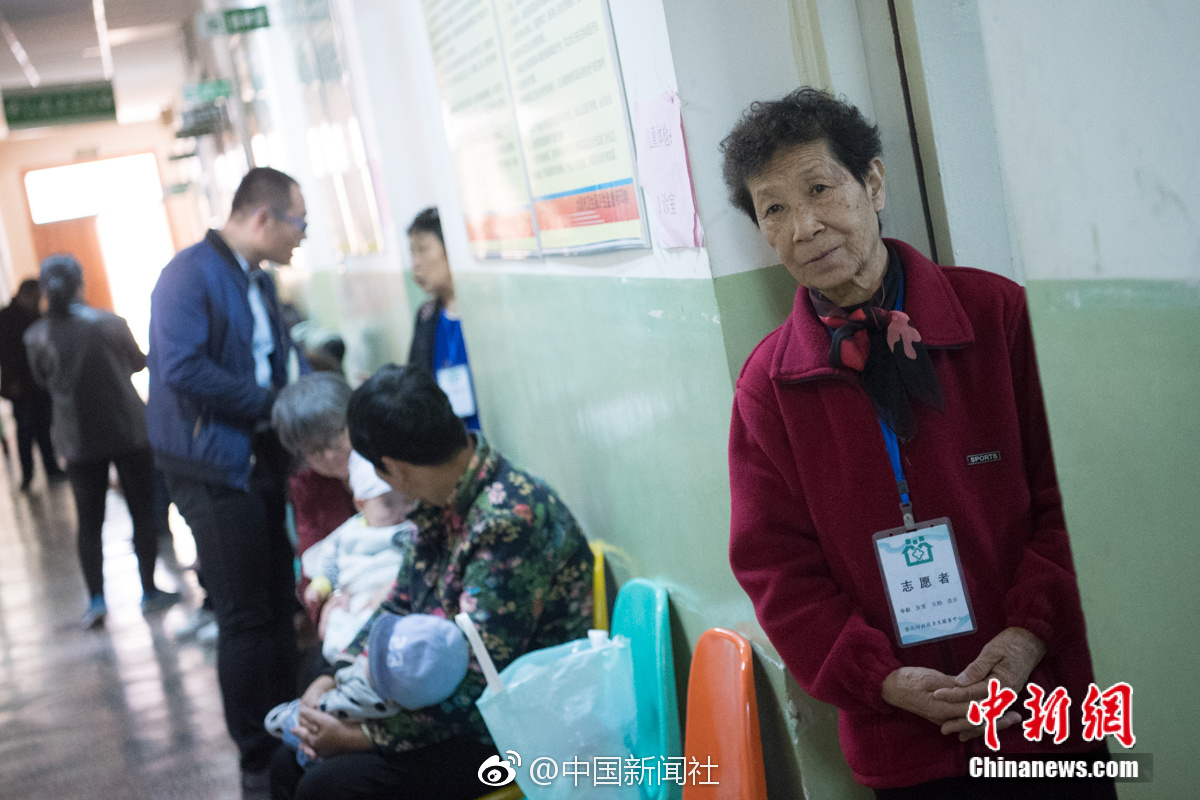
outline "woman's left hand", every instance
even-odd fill
[[[955,678],[956,687],[939,689],[934,692],[935,699],[953,703],[984,700],[988,695],[988,682],[994,678],[1004,687],[1020,692],[1024,687],[1031,673],[1045,654],[1045,646],[1035,635],[1023,628],[1011,627],[1002,631],[983,647],[979,656]],[[958,733],[961,742],[980,735],[985,731],[982,726],[972,725],[965,717],[943,723],[942,734]],[[1010,709],[1001,719],[1001,730],[1020,720],[1020,713]]]
[[[301,706],[298,717],[298,725],[291,730],[301,741],[300,750],[311,758],[322,758],[348,752],[367,750],[371,749],[372,743],[358,723],[348,723],[322,711]]]

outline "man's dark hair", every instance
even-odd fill
[[[40,290],[46,295],[48,303],[48,313],[52,316],[65,316],[69,314],[70,305],[74,302],[83,283],[83,273],[81,265],[75,257],[68,253],[53,254],[42,261],[39,282]]]
[[[292,203],[291,188],[299,184],[292,177],[278,170],[267,167],[259,167],[250,170],[244,177],[235,193],[232,203],[231,216],[235,216],[250,213],[263,206],[268,206],[274,217],[281,218],[288,213]]]
[[[762,172],[780,149],[818,141],[826,141],[831,153],[864,187],[872,160],[882,153],[879,130],[866,119],[856,107],[825,92],[805,86],[797,89],[778,101],[753,102],[728,136],[719,145],[724,157],[723,172],[731,203],[745,212],[757,226],[758,221],[747,183]]]
[[[40,288],[39,279],[27,278],[20,283],[14,297],[24,295],[36,295],[40,298],[41,289]]]
[[[353,448],[378,468],[382,468],[382,456],[415,465],[430,466],[445,464],[469,444],[464,425],[454,412],[448,399],[430,374],[420,367],[390,364],[381,368],[351,395],[348,412],[349,431]]]
[[[415,233],[422,232],[434,234],[444,246],[444,239],[438,210],[435,206],[423,210],[415,217],[406,232],[410,237]]]

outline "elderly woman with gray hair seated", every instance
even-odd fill
[[[354,515],[356,510],[350,487],[350,461],[351,449],[347,424],[347,412],[351,389],[339,373],[319,372],[304,376],[281,391],[273,408],[272,422],[281,442],[302,465],[289,479],[289,493],[294,513],[297,538],[297,552],[301,555]],[[301,577],[300,594],[307,589],[308,579]],[[317,618],[315,611],[309,610],[315,624]]]

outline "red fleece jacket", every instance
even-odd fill
[[[1046,655],[1029,679],[1049,691],[1064,685],[1071,696],[1071,738],[1061,746],[1025,741],[1019,724],[1001,732],[1001,752],[1077,752],[1097,746],[1080,740],[1080,708],[1093,675],[1084,623],[1054,467],[1023,289],[1003,277],[974,269],[938,267],[905,243],[887,240],[900,258],[906,281],[904,310],[928,348],[946,400],[943,414],[914,401],[918,433],[899,449],[917,521],[946,516],[952,521],[978,630],[968,636],[901,649],[895,642],[889,609],[872,542],[873,533],[903,525],[895,480],[875,412],[854,373],[828,366],[829,336],[801,287],[788,320],[759,344],[741,371],[735,396],[729,450],[732,505],[730,556],[733,572],[754,603],[760,623],[799,684],[814,697],[839,707],[840,743],[857,780],[872,788],[897,787],[966,774],[969,756],[990,754],[978,738],[963,744],[925,719],[883,703],[880,690],[885,676],[902,666],[926,666],[954,676],[975,658],[986,643],[1007,626],[1025,627],[1046,643]],[[968,455],[999,451],[1000,459],[970,466]]]

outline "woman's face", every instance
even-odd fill
[[[830,152],[826,141],[819,141],[782,148],[759,174],[747,181],[760,228],[790,273],[802,286],[817,289],[836,303],[843,306],[867,300],[882,281],[887,262],[886,249],[880,236],[877,216],[885,202],[884,168],[881,159],[873,159],[864,186]]]
[[[303,453],[304,460],[314,472],[326,477],[339,479],[345,481],[349,481],[349,461],[352,449],[347,427],[330,442],[323,446],[307,449]]]
[[[423,291],[438,297],[446,297],[452,293],[452,277],[444,245],[434,233],[417,231],[410,235],[410,248],[413,264],[413,278]]]

